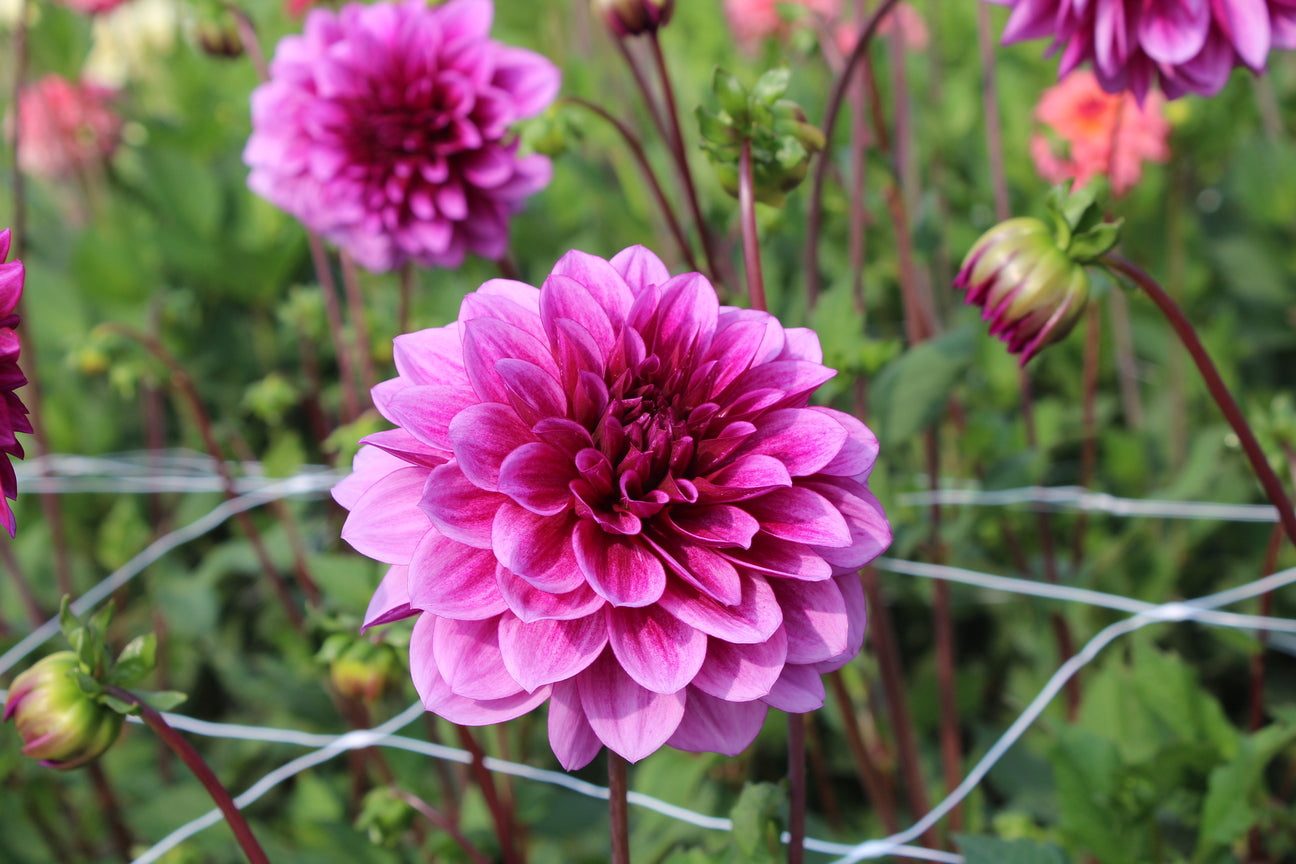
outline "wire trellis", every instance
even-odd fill
[[[963,857],[910,844],[962,802],[1035,722],[1068,681],[1117,639],[1155,623],[1187,623],[1271,633],[1270,645],[1296,654],[1296,620],[1221,611],[1223,607],[1296,583],[1295,567],[1226,590],[1194,599],[1156,604],[1093,590],[989,574],[963,568],[884,557],[872,565],[883,571],[921,578],[940,579],[986,590],[1104,608],[1129,615],[1101,630],[1060,667],[1027,706],[946,798],[910,827],[890,836],[850,845],[807,837],[806,849],[837,856],[832,864],[845,864],[894,856],[958,864]],[[49,456],[26,463],[18,474],[26,492],[98,493],[217,492],[223,489],[208,457],[187,450],[120,454],[104,457]],[[438,759],[465,764],[473,760],[469,752],[397,734],[425,710],[417,703],[375,728],[328,736],[295,730],[202,721],[176,714],[164,715],[173,727],[196,735],[304,747],[311,751],[271,770],[234,799],[242,809],[287,779],[353,749],[380,746],[416,752]],[[1032,487],[1005,490],[951,489],[901,495],[900,505],[1006,506],[1097,511],[1117,516],[1252,522],[1276,522],[1275,508],[1263,505],[1124,499],[1075,487]],[[340,476],[324,466],[308,466],[292,478],[267,478],[256,463],[236,463],[238,497],[221,502],[205,515],[157,540],[73,602],[74,614],[85,614],[168,552],[212,530],[236,514],[288,497],[323,497]],[[559,787],[580,795],[607,800],[609,789],[559,772],[486,756],[484,766],[493,772]],[[733,822],[631,791],[630,803],[706,830],[731,831]],[[178,828],[134,859],[133,864],[149,864],[188,838],[222,820],[215,808]],[[6,673],[59,631],[57,619],[50,619],[0,656],[0,676]]]

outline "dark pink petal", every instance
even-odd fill
[[[781,675],[769,693],[761,701],[770,706],[791,713],[809,713],[823,707],[826,695],[820,674],[810,667],[790,664],[784,667]]]
[[[513,719],[529,712],[544,702],[549,695],[550,687],[543,687],[530,694],[520,688],[515,695],[493,700],[475,700],[454,694],[438,668],[433,644],[434,633],[438,620],[434,615],[422,615],[416,623],[411,637],[410,650],[411,674],[417,691],[426,708],[454,723],[473,726],[488,725]]]
[[[576,590],[563,594],[555,594],[538,589],[501,565],[497,567],[496,576],[497,584],[510,610],[524,622],[553,619],[558,620],[572,620],[590,615],[604,606],[607,602],[583,582]]]
[[[572,499],[569,483],[578,476],[572,457],[551,445],[541,441],[521,445],[507,456],[501,465],[498,483],[499,491],[534,513],[547,516],[559,513],[568,507]]]
[[[818,364],[823,362],[823,351],[817,333],[807,328],[797,327],[784,330],[785,340],[785,347],[777,359],[784,360],[800,360]]]
[[[775,580],[770,583],[783,611],[783,624],[788,636],[787,664],[806,664],[820,662],[840,655],[848,648],[851,628],[848,609],[841,591],[835,581],[807,582],[792,580]]]
[[[540,54],[511,46],[495,45],[495,72],[491,83],[510,94],[514,101],[514,107],[519,118],[530,117],[543,111],[556,98],[561,82],[561,74],[556,66]]]
[[[633,295],[629,286],[611,262],[583,252],[571,251],[566,254],[555,264],[551,275],[564,276],[575,280],[589,291],[615,328],[619,328],[624,322],[633,302]]]
[[[548,727],[549,740],[555,755],[564,769],[573,771],[585,766],[597,755],[603,745],[586,719],[578,688],[574,681],[561,681],[553,685],[549,704]]]
[[[565,415],[567,400],[558,382],[554,377],[537,366],[524,360],[506,358],[496,362],[496,371],[510,398],[510,403],[524,423],[532,424],[543,418]]]
[[[777,389],[784,394],[782,404],[791,406],[803,402],[804,398],[812,391],[835,376],[836,372],[817,363],[802,361],[773,361],[753,368],[738,376],[725,392],[728,399],[733,400],[744,393],[768,389]]]
[[[621,251],[611,259],[610,264],[623,278],[633,292],[643,287],[663,284],[671,278],[669,272],[658,256],[642,246],[632,246]]]
[[[761,534],[755,537],[750,550],[736,549],[725,549],[720,552],[739,566],[780,577],[808,581],[820,581],[830,578],[833,574],[832,566],[826,561],[822,550],[809,547],[803,544],[784,540],[768,535]]]
[[[565,392],[570,393],[576,388],[581,377],[590,374],[596,375],[601,381],[605,370],[604,355],[605,348],[600,346],[586,329],[571,319],[563,318],[553,322],[554,338],[554,355],[561,369],[560,382]],[[578,415],[578,419],[586,423],[590,419]]]
[[[545,280],[541,290],[541,311],[545,329],[552,344],[557,345],[557,322],[561,319],[567,319],[576,323],[588,333],[598,345],[610,346],[615,338],[615,332],[607,314],[599,306],[586,286],[572,278],[561,275],[552,275]]]
[[[455,415],[478,402],[474,394],[450,388],[435,386],[410,386],[402,389],[391,396],[386,405],[386,413],[390,419],[425,444],[439,451],[450,452],[451,446],[448,431]]]
[[[557,516],[539,516],[507,500],[495,515],[493,548],[500,564],[539,590],[553,594],[564,594],[585,585],[585,578],[577,562],[573,546],[576,517],[572,514]]]
[[[709,597],[725,605],[734,605],[740,602],[741,596],[740,576],[734,564],[715,551],[703,546],[680,541],[676,538],[664,535],[656,538],[644,534],[644,539],[651,545],[665,565],[680,578]]]
[[[659,694],[642,687],[623,670],[609,650],[605,650],[598,660],[576,678],[585,715],[595,734],[610,749],[632,762],[637,762],[662,746],[678,727],[685,711],[685,693]]]
[[[560,375],[548,348],[539,338],[516,326],[495,318],[478,318],[464,323],[464,358],[467,374],[474,390],[483,402],[508,402],[508,392],[496,370],[496,362],[506,358],[520,359],[534,364],[557,379]]]
[[[760,527],[758,520],[743,508],[727,505],[698,506],[673,508],[666,518],[680,534],[695,542],[711,546],[748,548]]]
[[[1226,29],[1232,42],[1243,62],[1256,72],[1265,68],[1272,39],[1271,13],[1276,18],[1279,14],[1277,10],[1271,11],[1265,0],[1230,0],[1215,7],[1225,16]]]
[[[878,454],[879,447],[877,439],[873,432],[854,416],[829,408],[812,405],[808,410],[820,413],[833,419],[847,431],[847,438],[835,457],[821,469],[820,473],[836,476],[845,476],[864,482],[871,470]]]
[[[642,686],[657,693],[672,693],[682,690],[700,669],[706,654],[707,636],[656,606],[644,608],[606,608],[607,628],[610,645],[617,660],[629,675]]]
[[[648,347],[664,359],[672,358],[678,361],[686,358],[701,359],[715,331],[718,312],[718,300],[714,289],[704,275],[689,273],[673,278],[660,287],[661,299],[656,311],[656,328],[655,341]]]
[[[568,679],[587,668],[600,654],[608,642],[608,623],[600,612],[584,618],[566,621],[549,619],[527,623],[510,614],[502,616],[499,631],[499,644],[504,666],[512,677],[527,690]]]
[[[491,549],[492,528],[496,511],[509,499],[502,494],[484,491],[471,483],[455,461],[435,468],[428,476],[419,506],[442,534],[459,542],[483,549]]]
[[[410,603],[414,608],[440,615],[464,619],[485,619],[498,614],[507,608],[495,578],[496,561],[491,553],[450,540],[433,530],[428,532],[414,553],[409,568],[407,587]]]
[[[753,367],[773,360],[782,352],[785,345],[784,329],[774,316],[756,310],[738,309],[724,309],[718,318],[717,329],[707,356],[719,361],[717,377],[713,392],[720,393],[738,376]]]
[[[609,534],[592,521],[579,520],[574,535],[574,548],[578,564],[593,590],[615,606],[644,606],[656,602],[661,596],[666,584],[665,570],[660,560],[635,537]]]
[[[593,447],[593,440],[588,430],[577,423],[565,418],[548,418],[537,423],[533,428],[534,434],[541,440],[554,446],[571,457],[575,457],[581,450]]]
[[[761,524],[762,531],[774,537],[793,542],[828,547],[845,547],[851,544],[852,536],[846,520],[828,499],[808,487],[795,486],[791,488],[773,490],[765,495],[747,501],[744,506]]]
[[[736,451],[736,455],[759,454],[774,457],[784,464],[789,474],[794,477],[808,476],[821,470],[835,458],[847,440],[847,431],[836,419],[823,413],[807,409],[786,409],[769,412],[762,418],[756,431]]]
[[[391,472],[370,486],[356,502],[342,528],[341,537],[362,554],[388,564],[408,564],[418,542],[432,528],[432,524],[418,506],[429,471],[420,467],[404,467]]]
[[[867,626],[867,604],[860,578],[857,573],[852,572],[833,578],[845,600],[849,624],[846,649],[837,656],[813,665],[816,672],[822,673],[834,671],[844,666],[859,653],[862,648]]]
[[[759,454],[751,454],[739,458],[715,472],[708,478],[697,478],[694,482],[699,494],[699,501],[703,503],[718,503],[739,501],[763,494],[775,488],[792,486],[792,480],[785,465],[776,457]]]
[[[761,730],[768,709],[766,705],[759,701],[730,702],[710,695],[691,686],[688,690],[684,716],[675,732],[666,742],[670,747],[693,752],[713,752],[728,756],[737,756],[749,746]]]
[[[1209,0],[1143,0],[1138,20],[1138,38],[1140,46],[1154,61],[1169,64],[1186,62],[1198,54],[1205,43],[1210,27],[1211,13]],[[1263,13],[1264,32],[1267,51],[1268,17]]]
[[[359,443],[378,448],[405,462],[426,467],[431,469],[445,463],[451,455],[448,448],[444,449],[430,447],[402,428],[397,428],[367,435]]]
[[[742,644],[760,643],[769,640],[782,623],[783,613],[771,586],[762,575],[747,572],[742,579],[742,601],[736,605],[726,606],[697,593],[685,586],[668,585],[660,600],[661,607],[693,628],[725,641]]]
[[[806,481],[805,486],[816,491],[830,501],[845,519],[850,530],[851,540],[849,546],[838,548],[820,548],[816,550],[830,565],[843,569],[855,570],[871,561],[887,549],[892,539],[891,528],[879,503],[869,490],[861,484],[842,478],[831,478],[820,481]]]
[[[419,613],[410,604],[407,585],[408,567],[394,564],[388,570],[370,601],[363,620],[362,630],[403,619]]]
[[[699,672],[691,682],[694,687],[721,699],[743,702],[764,697],[777,681],[785,664],[787,649],[786,632],[780,627],[767,641],[753,644],[736,644],[712,637],[708,642],[706,658]]]
[[[474,484],[490,491],[496,491],[502,463],[506,457],[519,447],[536,440],[530,429],[520,421],[510,406],[496,403],[482,403],[465,409],[457,414],[450,426],[449,437],[458,463],[465,476]]]
[[[438,669],[454,694],[472,699],[487,700],[504,698],[516,694],[519,689],[533,690],[537,688],[525,688],[508,673],[504,665],[498,637],[500,615],[479,621],[465,621],[442,617],[438,618],[434,630],[433,643]]]

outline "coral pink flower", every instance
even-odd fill
[[[1141,107],[1130,94],[1113,95],[1103,91],[1092,71],[1078,70],[1045,91],[1034,110],[1034,116],[1050,130],[1066,150],[1061,154],[1055,152],[1053,142],[1043,134],[1034,135],[1031,142],[1031,152],[1040,175],[1054,184],[1073,179],[1078,188],[1097,175],[1107,175],[1116,194],[1127,192],[1141,177],[1143,160],[1163,162],[1169,157],[1168,138],[1170,127],[1163,115],[1164,99],[1157,91],[1150,92]]]
[[[113,94],[109,89],[90,83],[74,83],[51,73],[25,87],[18,100],[17,129],[20,140],[19,157],[21,169],[33,175],[48,177],[67,177],[99,166],[111,156],[119,143],[122,120],[108,105]]]
[[[779,13],[778,6],[782,3],[804,6],[809,14],[828,19],[835,19],[839,13],[840,0],[725,0],[724,9],[731,28],[738,43],[746,50],[755,50],[765,38],[783,36],[787,30],[787,23]]]
[[[520,157],[510,128],[515,121],[541,112],[556,96],[561,76],[555,66],[538,54],[490,40],[493,8],[489,0],[454,0],[430,9],[424,0],[402,3],[348,4],[338,12],[318,8],[307,14],[302,35],[285,37],[277,47],[269,80],[252,93],[252,133],[244,152],[250,188],[342,247],[367,269],[388,270],[411,260],[427,266],[458,267],[467,252],[498,259],[507,249],[509,218],[529,195],[549,183],[549,159],[539,155]]]
[[[1109,92],[1131,91],[1142,102],[1155,80],[1170,99],[1191,92],[1210,96],[1221,89],[1234,66],[1244,65],[1256,73],[1264,70],[1270,48],[1296,48],[1296,4],[1289,0],[1118,0],[992,0],[1013,7],[1002,38],[1005,44],[1033,38],[1052,37],[1051,51],[1061,51],[1059,76],[1063,77],[1082,63],[1091,62],[1102,87]]]
[[[15,312],[24,288],[25,270],[22,262],[17,260],[5,263],[10,249],[11,233],[8,228],[0,232],[0,454],[0,489],[4,495],[0,500],[0,521],[12,537],[16,532],[15,517],[6,499],[15,500],[17,496],[17,479],[9,457],[23,458],[24,450],[15,433],[31,433],[33,429],[27,416],[28,410],[14,391],[27,382],[18,364],[21,350],[20,340],[14,329],[19,323],[19,316]]]
[[[56,0],[61,4],[77,12],[88,15],[94,15],[110,11],[128,1],[126,0]]]
[[[894,32],[899,34],[902,43],[907,50],[922,52],[928,48],[930,41],[930,31],[918,10],[910,3],[902,1],[894,5],[890,12],[880,21],[876,32],[877,36],[888,36]],[[843,55],[848,56],[855,47],[860,31],[860,24],[842,23],[835,30],[837,46]]]
[[[665,745],[736,755],[756,736],[769,706],[799,713],[817,709],[825,698],[819,673],[842,666],[860,649],[865,625],[864,599],[856,570],[888,546],[891,529],[866,483],[878,448],[872,432],[848,414],[807,404],[812,391],[832,376],[812,331],[784,328],[768,313],[721,306],[709,281],[695,273],[672,277],[654,254],[635,246],[608,261],[575,251],[562,258],[539,290],[523,283],[494,279],[464,299],[457,323],[395,339],[397,377],[374,388],[375,405],[400,428],[370,436],[333,496],[350,511],[342,536],[361,553],[392,565],[369,606],[367,626],[418,614],[411,646],[412,678],[427,708],[459,724],[482,725],[516,717],[549,700],[549,739],[560,762],[570,770],[588,763],[603,745],[633,761]]]

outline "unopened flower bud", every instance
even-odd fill
[[[329,668],[331,682],[340,694],[346,698],[359,700],[368,703],[376,702],[389,685],[399,666],[393,646],[384,643],[376,644],[364,638],[355,638],[331,660]]]
[[[654,32],[668,23],[674,8],[674,0],[590,0],[595,14],[601,17],[612,32],[619,37],[632,36]]]
[[[954,280],[954,287],[966,291],[965,303],[982,307],[982,319],[990,322],[990,333],[1006,343],[1009,351],[1019,355],[1022,366],[1044,347],[1063,338],[1072,328],[1083,312],[1088,299],[1089,280],[1083,266],[1059,246],[1049,225],[1032,218],[1014,218],[999,224],[982,236],[970,250]]]
[[[3,714],[3,720],[13,719],[18,732],[24,743],[23,754],[39,760],[45,766],[63,770],[79,767],[98,757],[115,742],[122,728],[123,716],[82,690],[76,676],[80,661],[74,652],[64,651],[47,656],[15,679],[9,691]]]

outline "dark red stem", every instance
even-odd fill
[[[789,840],[787,854],[787,864],[804,864],[805,857],[806,813],[806,778],[805,753],[806,745],[805,714],[789,713],[788,718],[788,768],[790,817],[789,822]]]
[[[609,801],[611,856],[612,864],[630,864],[631,860],[629,844],[627,762],[620,756],[608,749]]]

